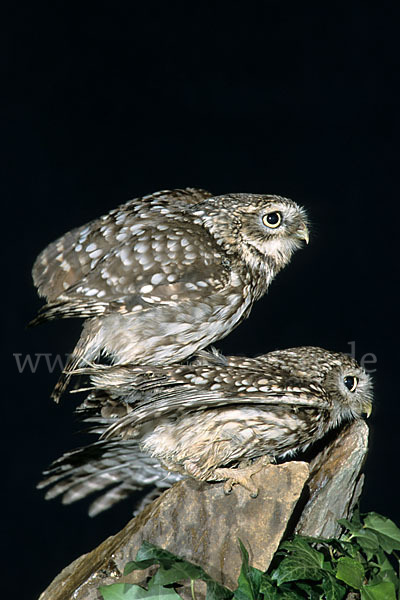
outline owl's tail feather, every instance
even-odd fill
[[[47,500],[61,495],[63,504],[69,504],[96,492],[101,492],[91,504],[88,511],[90,516],[94,516],[138,491],[146,492],[138,500],[141,508],[164,490],[183,477],[179,474],[166,471],[157,460],[141,452],[137,443],[131,440],[116,440],[112,441],[99,441],[93,444],[68,452],[54,462],[44,474],[45,478],[38,484],[38,488],[49,488],[45,495]]]
[[[93,363],[99,356],[101,349],[101,344],[98,338],[98,334],[100,327],[97,319],[90,319],[84,323],[83,329],[79,340],[73,351],[69,357],[62,373],[52,392],[51,396],[56,403],[58,403],[62,395],[66,390],[70,382],[71,377],[79,366],[83,366],[87,367]]]
[[[57,403],[58,403],[61,397],[68,387],[73,372],[75,368],[80,364],[81,356],[74,356],[74,352],[70,357],[67,362],[64,370],[56,384],[51,394],[51,398]]]

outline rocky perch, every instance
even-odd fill
[[[294,532],[317,537],[335,537],[341,530],[336,520],[350,517],[361,492],[363,481],[362,469],[368,446],[368,427],[362,420],[347,426],[335,437],[323,445],[310,461],[293,461],[265,467],[252,477],[259,490],[258,498],[251,498],[248,491],[236,485],[231,494],[225,496],[222,484],[207,484],[190,479],[182,480],[166,491],[126,525],[119,533],[110,537],[92,551],[78,558],[63,570],[40,596],[40,600],[100,600],[99,586],[119,582],[142,583],[150,571],[136,571],[126,576],[122,575],[125,564],[134,559],[142,541],[146,540],[200,566],[217,581],[231,589],[236,588],[242,560],[237,539],[241,539],[249,553],[251,564],[261,570],[266,571],[283,536]]]

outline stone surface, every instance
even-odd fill
[[[241,562],[241,558],[237,540],[241,539],[249,552],[250,563],[261,570],[266,570],[285,532],[293,531],[305,535],[328,538],[337,536],[341,529],[336,520],[351,515],[362,488],[363,479],[362,470],[368,447],[368,428],[365,422],[359,421],[347,426],[316,450],[310,464],[295,461],[265,467],[252,477],[259,490],[259,495],[254,500],[243,487],[236,486],[228,497],[223,493],[223,484],[208,484],[189,479],[178,482],[127,524],[118,534],[107,539],[93,551],[77,559],[60,573],[41,596],[39,600],[100,600],[99,586],[117,582],[143,583],[150,570],[136,571],[126,577],[122,575],[125,564],[134,558],[143,540],[151,542],[203,567],[206,572],[222,584],[232,589],[236,588]],[[200,582],[196,582],[196,597],[200,600],[204,598],[205,586]],[[180,592],[184,598],[191,597],[183,587]]]
[[[251,564],[262,570],[267,569],[283,535],[290,517],[309,475],[307,463],[294,461],[279,465],[269,465],[254,475],[253,480],[260,490],[257,498],[251,498],[248,491],[237,485],[228,497],[223,493],[223,484],[208,484],[189,479],[177,483],[151,504],[137,517],[131,520],[121,532],[107,539],[93,551],[79,558],[61,572],[41,596],[39,600],[91,600],[101,598],[96,589],[101,585],[124,581],[142,581],[146,573],[138,572],[125,577],[120,576],[126,563],[134,558],[143,540],[156,544],[203,567],[208,574],[227,587],[235,589],[240,570],[241,558],[238,543],[239,537],[248,550]],[[196,595],[200,598],[202,594],[196,588]]]
[[[296,533],[309,536],[329,538],[335,537],[340,533],[341,529],[336,520],[343,518],[349,518],[361,493],[364,477],[361,472],[368,451],[368,425],[363,421],[356,421],[343,429],[310,463],[310,478],[308,482],[309,496],[308,500],[302,509],[300,518],[295,529]]]

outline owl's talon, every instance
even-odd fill
[[[227,480],[224,484],[224,493],[225,495],[229,495],[231,494],[233,489],[233,484],[232,486],[231,480]]]
[[[216,469],[214,475],[219,479],[225,479],[224,486],[224,492],[227,496],[230,494],[234,485],[239,484],[250,492],[250,498],[257,498],[259,491],[251,479],[251,477],[262,469],[266,465],[271,463],[268,457],[262,457],[251,463],[243,467],[233,468],[220,468]]]

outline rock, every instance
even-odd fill
[[[40,600],[100,600],[99,586],[119,582],[143,583],[154,567],[143,571],[135,571],[126,577],[122,575],[125,564],[134,558],[144,539],[202,567],[212,577],[233,591],[236,587],[242,561],[237,540],[240,538],[249,552],[250,564],[263,571],[267,569],[283,535],[289,531],[316,537],[336,537],[341,529],[336,520],[349,517],[362,490],[363,476],[361,472],[367,452],[368,428],[364,421],[358,421],[347,426],[316,450],[310,463],[294,461],[265,467],[252,477],[259,490],[258,498],[251,498],[248,491],[237,485],[228,497],[223,493],[223,484],[209,484],[190,479],[182,480],[166,491],[126,525],[118,534],[107,539],[93,551],[80,557],[63,570],[40,596]],[[199,600],[205,597],[205,585],[196,581],[196,596]],[[185,598],[191,597],[184,586],[179,593]]]
[[[337,523],[338,519],[351,517],[356,503],[362,491],[364,476],[361,472],[368,451],[368,425],[363,421],[357,421],[346,426],[310,463],[310,478],[308,482],[309,497],[305,505],[297,507],[297,514],[301,509],[301,515],[295,529],[296,533],[309,536],[329,538],[338,537],[342,527]]]
[[[145,572],[137,572],[125,577],[121,577],[125,564],[134,558],[144,539],[201,566],[212,577],[230,589],[236,589],[242,560],[238,544],[239,537],[248,550],[251,564],[261,570],[267,569],[283,535],[290,517],[309,475],[307,463],[294,461],[278,465],[268,465],[253,476],[253,480],[260,490],[257,498],[251,498],[248,491],[237,485],[228,497],[223,493],[223,484],[208,484],[189,479],[181,481],[165,492],[116,535],[109,538],[91,552],[79,558],[63,570],[42,594],[39,600],[89,600],[101,598],[97,591],[99,586],[122,581],[136,582],[144,579]],[[196,594],[199,599],[202,594],[196,583]]]

